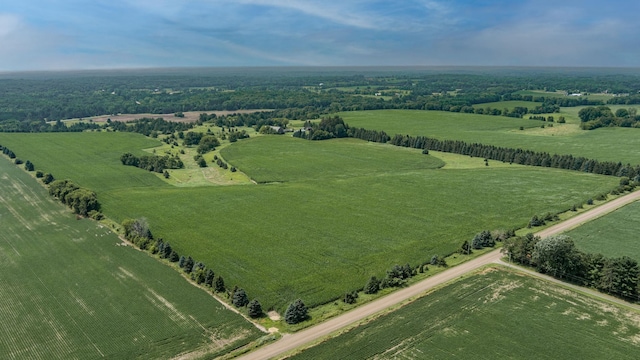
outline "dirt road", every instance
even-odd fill
[[[243,360],[257,360],[268,359],[292,350],[305,344],[316,340],[331,333],[420,294],[437,286],[464,275],[484,265],[500,261],[501,256],[500,249],[491,252],[426,279],[411,286],[395,292],[317,325],[294,334],[286,334],[276,342],[239,358]],[[640,199],[640,191],[637,191],[592,209],[563,222],[536,233],[536,235],[544,237],[560,233]]]

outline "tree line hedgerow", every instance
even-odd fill
[[[424,136],[397,135],[390,137],[383,131],[350,128],[340,117],[336,116],[332,118],[322,118],[318,124],[305,124],[305,128],[294,132],[294,136],[311,140],[319,140],[331,138],[352,137],[383,143],[389,142],[394,145],[419,149],[453,153],[523,165],[564,169],[604,175],[610,175],[640,180],[640,165],[623,164],[620,162],[600,161],[583,157],[576,157],[572,155],[560,155],[521,149],[508,148],[478,143],[470,143],[458,140],[441,140]]]

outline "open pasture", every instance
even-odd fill
[[[640,262],[640,241],[637,235],[637,229],[636,224],[640,223],[640,202],[635,202],[602,217],[582,225],[566,233],[574,240],[579,249],[592,253],[600,253],[609,257],[615,257],[628,256]]]
[[[398,134],[420,135],[441,139],[463,140],[469,142],[476,142],[511,148],[520,148],[559,154],[570,154],[605,161],[629,163],[633,165],[640,163],[640,147],[637,146],[640,129],[630,128],[604,128],[588,131],[580,130],[577,124],[560,124],[554,123],[554,127],[542,129],[539,127],[546,122],[497,116],[431,111],[407,110],[376,110],[338,113],[349,126],[377,130],[384,130],[392,136]],[[578,108],[571,108],[577,115]],[[519,130],[521,125],[525,130]]]
[[[462,358],[485,359],[505,358],[524,359],[636,359],[640,348],[640,314],[572,292],[556,285],[509,270],[490,268],[482,272],[452,283],[397,310],[389,313],[289,358],[297,360],[308,359],[396,359],[457,359]]]
[[[241,317],[226,309],[206,292],[189,284],[176,271],[152,258],[123,244],[116,235],[94,221],[79,220],[60,204],[53,201],[42,186],[22,170],[4,158],[0,158],[0,283],[0,359],[31,359],[168,358],[192,352],[212,355],[225,353],[260,336],[260,332]]]

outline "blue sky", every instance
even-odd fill
[[[554,0],[416,0],[396,1],[350,0],[83,0],[20,0],[0,3],[0,71],[203,66],[288,66],[423,65],[538,66],[640,66],[640,2],[625,0],[595,1]]]

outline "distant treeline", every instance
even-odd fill
[[[504,69],[464,70],[424,70],[397,69],[375,70],[286,70],[255,69],[250,71],[201,69],[197,70],[172,70],[31,74],[11,74],[0,77],[0,131],[49,131],[41,129],[43,120],[56,120],[122,113],[178,113],[186,111],[200,111],[254,109],[272,109],[285,110],[284,117],[291,119],[314,119],[324,114],[343,111],[383,109],[417,109],[455,111],[478,104],[507,100],[525,100],[543,103],[542,107],[563,106],[603,105],[603,101],[595,101],[582,98],[521,95],[518,91],[539,89],[590,92],[606,92],[631,95],[609,99],[610,104],[630,104],[640,102],[640,88],[639,73],[613,74],[607,71],[523,69]],[[392,94],[391,99],[384,100],[380,97],[365,96],[336,90],[336,87],[353,87]]]

